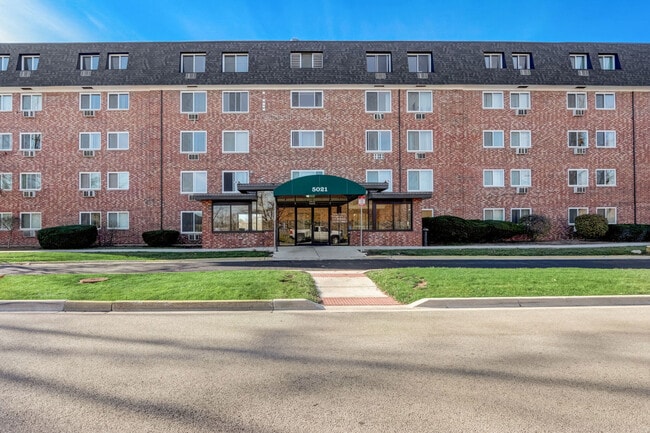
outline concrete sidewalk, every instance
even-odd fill
[[[376,285],[362,271],[306,271],[311,275],[314,280],[323,304],[326,308],[334,306],[397,306],[401,304],[378,289]]]

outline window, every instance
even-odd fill
[[[235,72],[239,73],[248,72],[248,54],[243,53],[241,54],[223,54],[223,72]]]
[[[386,73],[391,72],[391,54],[385,53],[366,53],[367,68],[367,72],[372,73]]]
[[[0,212],[0,231],[8,231],[12,230],[13,226],[13,217],[11,213],[4,212]]]
[[[109,54],[108,59],[108,68],[110,69],[123,70],[127,69],[128,63],[128,54]]]
[[[12,149],[12,134],[10,133],[0,133],[0,151],[11,151]]]
[[[393,191],[392,190],[392,170],[366,170],[366,182],[373,183],[388,183],[388,188],[384,191],[389,192]]]
[[[207,171],[191,171],[189,172],[181,172],[181,194],[207,193]]]
[[[13,187],[12,173],[0,173],[0,191],[11,191]]]
[[[521,130],[523,131],[511,131],[510,136],[510,147],[515,148],[531,148],[531,131]]]
[[[24,71],[36,71],[38,68],[39,60],[39,56],[37,55],[22,55],[21,58],[21,70]]]
[[[596,93],[596,109],[605,110],[613,110],[616,108],[615,97],[615,93]]]
[[[616,70],[617,68],[617,56],[614,54],[599,54],[598,59],[599,57],[599,62],[601,70]]]
[[[237,188],[238,184],[247,184],[249,181],[249,171],[224,171],[222,174],[222,189],[224,193],[234,193],[239,192]]]
[[[323,68],[323,52],[292,52],[290,55],[290,64],[291,68]]]
[[[515,223],[519,223],[523,217],[529,216],[532,214],[532,210],[529,208],[512,208],[511,211],[511,222]]]
[[[407,112],[432,112],[432,91],[407,91]]]
[[[129,150],[129,132],[107,132],[107,150]]]
[[[579,70],[584,70],[589,68],[589,59],[587,54],[570,54],[570,60],[572,69]]]
[[[82,70],[97,70],[99,65],[99,54],[80,54],[79,69]]]
[[[610,224],[617,224],[617,208],[615,207],[597,207],[596,209],[596,213],[606,218],[609,225]]]
[[[249,153],[249,131],[223,131],[223,140],[222,151],[225,153]]]
[[[500,69],[504,68],[503,53],[484,53],[484,61],[486,69]]]
[[[588,131],[568,131],[568,147],[588,147]]]
[[[407,190],[410,192],[433,192],[433,170],[407,170]]]
[[[408,66],[409,72],[414,73],[425,73],[432,71],[431,53],[408,53]]]
[[[38,94],[25,94],[21,96],[21,111],[42,111],[42,95]]]
[[[181,54],[181,68],[180,72],[185,73],[201,73],[205,72],[206,60],[206,53],[195,53],[193,54]]]
[[[108,110],[129,110],[129,93],[108,93]]]
[[[180,232],[184,234],[194,234],[202,232],[202,211],[185,211],[181,213],[181,228]]]
[[[612,148],[616,148],[616,131],[596,131],[596,147]]]
[[[207,113],[207,92],[196,91],[198,92],[181,92],[181,113]]]
[[[584,187],[588,186],[588,170],[584,169],[569,169],[568,172],[568,185],[572,187]]]
[[[223,113],[233,113],[237,112],[242,113],[248,113],[248,108],[249,94],[247,91],[235,92],[227,92],[222,92],[223,102]]]
[[[79,212],[79,225],[93,225],[98,228],[102,227],[101,226],[101,212]]]
[[[243,202],[239,203],[223,203],[213,204],[213,231],[253,231],[251,225],[252,203],[248,202]]]
[[[107,229],[112,230],[129,230],[129,212],[107,212]]]
[[[567,109],[578,109],[583,110],[587,109],[587,94],[582,92],[568,92],[567,95]]]
[[[584,215],[588,214],[588,208],[584,207],[579,207],[581,208],[569,208],[568,211],[568,224],[571,226],[575,225],[575,220],[577,216]]]
[[[79,175],[79,190],[97,190],[101,189],[101,172],[80,172]]]
[[[616,169],[596,169],[596,186],[611,187],[616,186]]]
[[[532,182],[531,169],[514,169],[510,171],[510,183],[512,187],[530,187]]]
[[[100,150],[101,146],[101,134],[98,132],[84,132],[79,134],[79,150]]]
[[[129,190],[129,172],[107,172],[107,190]]]
[[[407,151],[414,152],[433,152],[433,132],[430,130],[422,131],[407,131]]]
[[[321,170],[291,170],[291,180],[301,177],[309,176],[314,175],[323,175],[325,171]]]
[[[504,187],[504,170],[500,169],[487,169],[483,171],[483,187]]]
[[[392,142],[391,131],[366,131],[366,152],[391,152],[392,148]]]
[[[324,145],[323,131],[291,131],[291,147],[298,148],[314,148],[312,147],[322,148]]]
[[[323,108],[323,91],[291,91],[291,108]]]
[[[42,148],[42,144],[41,133],[20,133],[20,151],[40,151]]]
[[[80,110],[84,111],[87,110],[100,110],[101,106],[101,95],[98,93],[94,93],[92,94],[80,94]]]
[[[19,189],[22,191],[36,191],[41,190],[41,173],[20,173],[20,182]]]
[[[366,91],[366,112],[391,112],[391,91]]]
[[[503,208],[485,208],[487,209],[483,209],[483,220],[505,221],[505,209]]]
[[[0,71],[7,71],[8,69],[9,60],[9,56],[3,56],[0,56]]]
[[[10,94],[3,94],[5,95],[0,95],[0,112],[8,112],[12,111],[12,95]]]
[[[483,131],[483,148],[500,148],[504,147],[504,135],[503,131]]]
[[[206,153],[207,149],[207,131],[181,131],[181,153]]]
[[[531,100],[529,92],[510,92],[510,109],[531,109]]]
[[[503,109],[503,92],[483,92],[483,109]]]
[[[532,69],[531,55],[528,53],[513,53],[512,55],[513,69],[525,70]]]
[[[20,213],[20,230],[29,230],[27,231],[39,230],[42,228],[41,221],[41,212],[31,212],[29,213]]]
[[[372,208],[372,230],[385,230],[389,231],[400,230],[410,230],[412,217],[412,203],[410,200],[390,201],[381,201],[373,200],[371,204]]]

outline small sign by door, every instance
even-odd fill
[[[360,207],[364,207],[366,204],[366,196],[359,196],[358,199],[358,204]]]

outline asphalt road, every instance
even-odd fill
[[[3,433],[26,432],[185,432],[326,433],[389,432],[649,432],[650,426],[650,308],[646,307],[501,310],[456,310],[405,312],[214,313],[174,314],[0,314],[0,429]]]

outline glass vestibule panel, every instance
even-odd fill
[[[312,239],[312,208],[296,208],[296,228],[294,232],[291,237],[295,240],[297,244],[306,244],[311,243]]]

